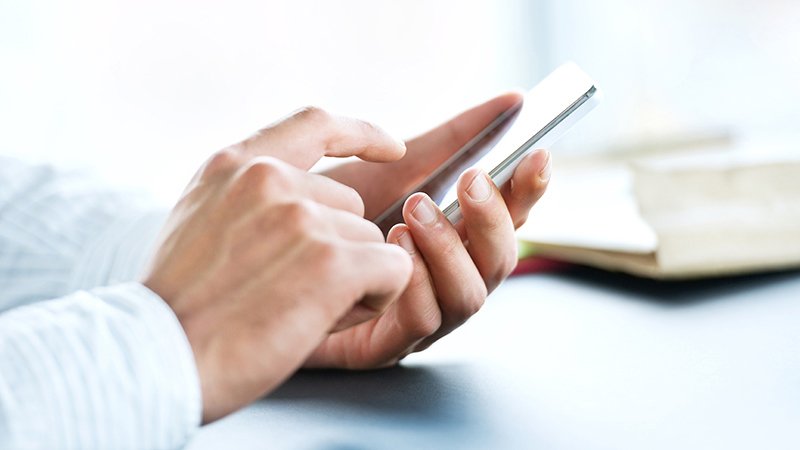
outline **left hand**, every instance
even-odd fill
[[[411,254],[414,266],[411,280],[401,297],[381,315],[359,325],[330,334],[308,358],[303,367],[332,367],[362,369],[390,366],[414,351],[421,351],[462,324],[482,306],[487,295],[507,277],[516,265],[517,257],[514,230],[525,222],[531,208],[544,192],[550,176],[550,157],[548,151],[538,150],[527,156],[517,168],[510,182],[498,189],[484,173],[474,169],[466,170],[459,179],[457,191],[463,215],[458,227],[452,226],[426,194],[416,193],[406,201],[403,212],[405,223],[396,225],[388,234],[387,241],[401,246]],[[353,162],[329,170],[325,175],[358,191],[365,203],[365,217],[373,218],[400,196],[419,183],[433,170],[504,111],[520,101],[520,94],[512,93],[498,97],[465,112],[436,128],[406,143],[407,153],[403,159],[390,163]]]

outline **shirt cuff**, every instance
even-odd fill
[[[161,298],[141,284],[129,283],[79,292],[66,297],[17,308],[0,315],[0,448],[174,448],[183,445],[200,424],[202,412],[200,383],[190,344],[176,316]]]

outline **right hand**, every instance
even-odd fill
[[[412,263],[407,253],[395,245],[386,244],[378,227],[363,218],[364,204],[355,190],[307,170],[322,156],[355,156],[371,161],[398,160],[405,152],[404,145],[373,125],[356,120],[335,117],[315,108],[308,108],[260,131],[256,136],[214,154],[193,178],[165,225],[154,259],[142,282],[169,303],[187,334],[196,361],[202,389],[204,422],[215,420],[264,395],[293,373],[329,333],[372,318],[387,308],[404,290],[411,274]]]

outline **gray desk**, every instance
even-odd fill
[[[456,448],[495,449],[517,448],[562,449],[800,449],[800,272],[782,273],[707,282],[663,284],[579,268],[569,274],[524,276],[510,280],[491,297],[482,311],[465,326],[424,353],[408,358],[401,368],[361,373],[327,371],[300,373],[266,399],[202,430],[188,446],[189,450],[230,448],[366,449],[397,448],[437,449]]]

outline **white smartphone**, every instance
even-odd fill
[[[510,179],[522,158],[536,149],[550,147],[577,122],[600,102],[602,95],[595,82],[574,63],[566,63],[555,70],[525,95],[522,101],[499,116],[488,126],[467,143],[411,191],[401,197],[374,220],[385,235],[395,224],[403,222],[402,209],[407,198],[415,192],[425,192],[436,202],[450,222],[454,224],[461,220],[461,212],[455,190],[455,184],[460,174],[472,167],[479,167],[487,172],[496,186],[501,186]]]

